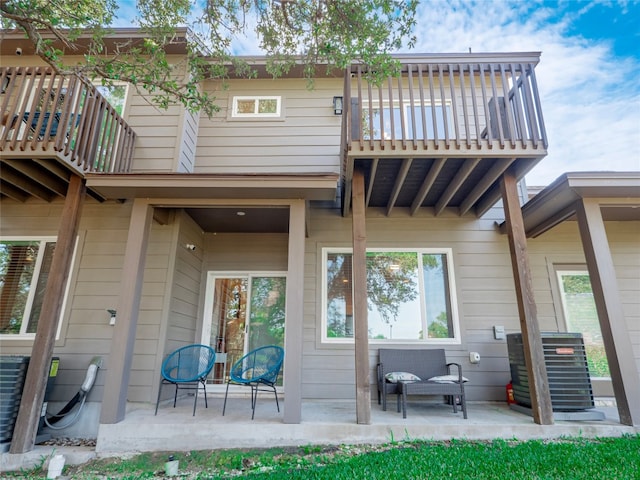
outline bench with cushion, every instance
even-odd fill
[[[449,397],[453,406],[454,413],[457,413],[457,402],[460,402],[464,418],[467,418],[466,402],[464,388],[465,379],[462,375],[461,365],[454,363],[446,363],[445,349],[379,349],[379,362],[377,366],[377,376],[378,404],[382,403],[382,408],[386,411],[387,394],[397,394],[397,410],[400,411],[402,401],[403,418],[406,418],[406,401],[407,395],[443,395]],[[456,371],[452,374],[452,367],[456,367]]]

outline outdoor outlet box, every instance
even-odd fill
[[[469,359],[470,363],[475,364],[481,363],[480,362],[480,354],[477,352],[470,352],[469,355]]]
[[[495,326],[493,327],[494,333],[494,338],[497,340],[503,340],[506,338],[504,326]]]

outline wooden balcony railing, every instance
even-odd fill
[[[125,173],[130,171],[136,134],[97,89],[88,82],[76,76],[59,75],[49,67],[0,67],[0,100],[3,124],[0,128],[0,150],[6,158],[14,152],[31,152],[35,155],[52,151],[65,163],[81,174],[87,172]]]
[[[526,54],[510,57],[506,54],[491,56],[469,55],[467,60],[461,56],[434,56],[403,61],[401,77],[387,79],[381,86],[372,85],[365,79],[366,66],[356,65],[346,71],[344,93],[343,151],[346,155],[359,156],[396,150],[398,155],[419,155],[423,151],[450,153],[457,150],[462,155],[471,150],[477,151],[497,149],[523,151],[531,148],[533,155],[547,148],[547,140],[534,69],[539,54]]]

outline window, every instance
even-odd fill
[[[434,105],[414,106],[406,105],[404,109],[404,118],[402,118],[402,109],[396,105],[392,107],[388,105],[372,107],[373,119],[370,118],[369,108],[363,108],[363,133],[365,141],[371,139],[372,134],[374,140],[388,139],[425,139],[425,126],[426,128],[426,139],[435,139],[437,134],[437,139],[445,139],[445,131],[451,127],[451,104],[441,105]],[[380,122],[382,116],[383,132],[380,131]],[[373,120],[373,130],[371,130],[370,120]],[[403,136],[403,121],[405,133]],[[434,114],[435,116],[435,131],[434,128]]]
[[[41,310],[47,281],[51,267],[55,245],[55,239],[41,239],[21,240],[0,240],[0,335],[33,335],[36,331]]]
[[[369,338],[373,341],[453,343],[459,343],[458,323],[450,249],[384,250],[373,249],[367,251],[367,294]],[[350,249],[328,249],[323,249],[323,291],[322,340],[328,342],[342,342],[354,338],[352,276],[352,254]]]
[[[608,363],[603,341],[588,271],[584,270],[557,270],[557,275],[560,288],[560,293],[566,326],[568,332],[582,333],[590,376],[597,378],[610,378]]]
[[[233,99],[232,117],[281,117],[281,96],[254,96],[250,97],[240,96],[235,96]]]

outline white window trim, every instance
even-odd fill
[[[25,317],[28,319],[32,305],[32,299],[35,294],[35,289],[30,287],[27,303],[29,309],[23,313],[23,322],[21,325],[21,333],[17,334],[0,334],[1,341],[10,340],[27,340],[31,341],[35,339],[36,333],[26,333],[27,324],[24,321]],[[58,240],[56,236],[0,236],[0,241],[28,241],[53,242],[57,243]],[[58,326],[56,332],[56,340],[59,340],[62,327],[63,319],[69,295],[71,283],[71,274],[65,287],[65,291],[58,321]],[[75,243],[70,272],[72,272],[75,264],[79,237],[77,237]],[[42,249],[39,250],[36,267],[39,275],[40,271],[40,267],[42,260]],[[32,287],[34,280],[32,277]]]
[[[421,340],[397,339],[382,340],[378,339],[368,339],[369,344],[387,345],[394,344],[427,345],[461,345],[461,340],[459,322],[459,316],[453,262],[453,252],[451,248],[367,248],[366,252],[414,252],[418,255],[420,269],[422,272],[422,254],[436,254],[445,255],[447,259],[447,272],[449,283],[449,299],[452,319],[453,337],[449,338],[429,338]],[[321,344],[354,344],[355,338],[333,338],[327,337],[327,304],[326,300],[327,292],[327,257],[329,253],[353,253],[353,249],[349,247],[322,247],[322,275],[321,302]],[[422,317],[421,322],[426,323],[426,305],[424,295],[424,282],[423,275],[418,275],[418,280],[420,292],[421,313]]]
[[[232,118],[249,118],[253,119],[268,118],[280,118],[282,115],[282,96],[273,95],[271,96],[233,96],[232,105]],[[257,111],[259,100],[276,100],[276,113],[258,113]],[[255,100],[256,110],[252,113],[239,113],[237,108],[238,100]]]

